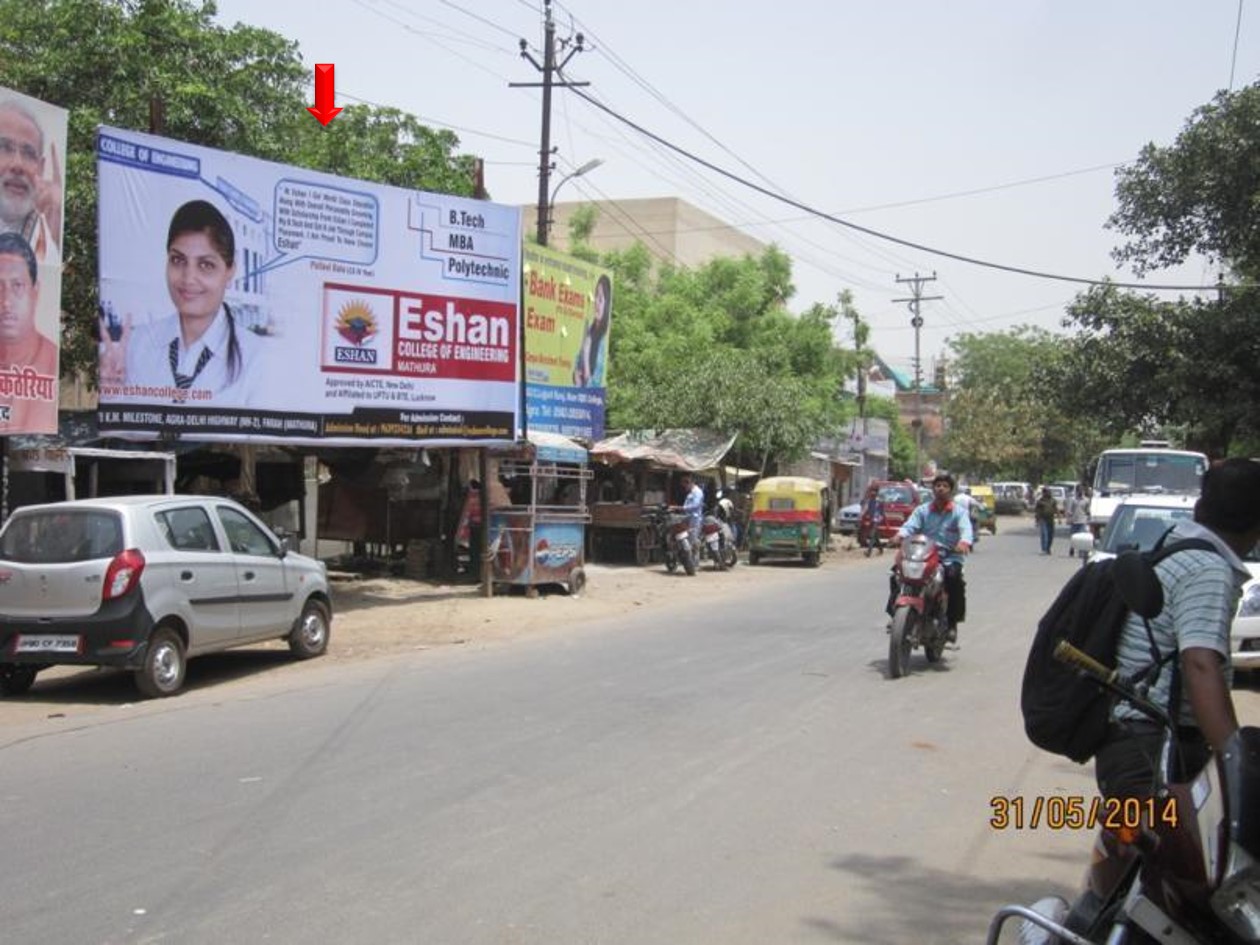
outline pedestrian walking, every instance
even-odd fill
[[[1041,554],[1050,556],[1054,534],[1056,511],[1056,504],[1048,486],[1043,486],[1034,506],[1034,517],[1039,529],[1041,548]]]

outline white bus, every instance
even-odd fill
[[[1202,477],[1208,466],[1208,459],[1203,453],[1165,448],[1142,447],[1105,450],[1098,458],[1093,480],[1093,493],[1090,506],[1090,525],[1097,535],[1106,524],[1122,497],[1132,494],[1175,494],[1198,495]]]

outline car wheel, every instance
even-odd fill
[[[38,672],[38,668],[28,665],[0,664],[0,694],[7,696],[16,696],[24,694],[31,688]]]
[[[140,692],[147,697],[158,698],[169,696],[177,692],[183,685],[186,669],[185,647],[178,634],[168,627],[159,627],[151,634],[142,665],[135,673],[135,683]]]
[[[330,637],[330,618],[326,606],[316,600],[311,600],[306,603],[300,616],[287,638],[291,652],[297,658],[303,660],[320,656],[326,651]]]

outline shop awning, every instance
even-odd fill
[[[704,429],[673,429],[661,431],[631,431],[597,442],[590,450],[592,459],[608,464],[643,460],[662,467],[694,472],[716,468],[734,443],[735,436]]]

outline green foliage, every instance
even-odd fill
[[[624,252],[607,254],[601,261],[615,272],[614,311],[608,391],[608,420],[610,427],[649,428],[703,426],[738,435],[736,449],[759,465],[801,457],[819,438],[837,433],[847,415],[839,397],[846,372],[852,373],[855,355],[835,349],[832,338],[838,310],[819,305],[794,318],[783,306],[791,291],[789,259],[773,246],[760,257],[718,258],[696,269],[667,266],[654,270],[645,248],[639,246]]]
[[[1180,427],[1187,445],[1220,456],[1260,440],[1260,371],[1260,292],[1251,287],[1260,275],[1260,227],[1256,227],[1256,210],[1260,205],[1260,84],[1220,95],[1194,112],[1171,146],[1146,145],[1136,162],[1118,173],[1117,208],[1108,225],[1129,238],[1113,255],[1141,273],[1186,262],[1196,253],[1217,259],[1237,287],[1222,286],[1221,299],[1182,299],[1171,303],[1101,285],[1079,295],[1067,313],[1078,332],[1052,371],[1046,372],[1047,389],[1062,412],[1093,416],[1112,436]]]
[[[1171,146],[1162,148],[1148,143],[1136,162],[1118,172],[1116,195],[1119,206],[1108,224],[1131,239],[1113,253],[1118,260],[1133,264],[1138,273],[1179,264],[1196,252],[1221,261],[1239,275],[1252,279],[1260,273],[1260,227],[1256,227],[1256,211],[1260,204],[1260,83],[1235,92],[1220,92],[1212,102],[1196,110]]]
[[[1088,425],[1080,416],[1057,408],[1053,397],[1047,397],[1045,379],[1060,361],[1063,339],[1039,328],[1022,327],[1004,332],[961,335],[950,344],[954,352],[952,392],[946,408],[947,431],[942,444],[944,466],[976,478],[1011,478],[1044,481],[1055,473],[1074,472],[1089,460],[1078,445],[1089,440]]]
[[[465,194],[471,193],[471,159],[451,155],[458,142],[450,132],[430,130],[399,111],[358,106],[347,108],[325,129],[308,114],[310,69],[303,65],[295,43],[269,31],[239,24],[227,29],[214,21],[215,4],[188,0],[0,0],[0,83],[70,110],[68,153],[63,156],[66,183],[61,364],[63,374],[96,377],[97,254],[96,245],[97,197],[94,138],[98,124],[137,130],[153,130],[174,139],[336,173],[415,188]]]
[[[1239,438],[1255,438],[1260,432],[1255,406],[1260,403],[1260,324],[1255,290],[1231,292],[1224,301],[1186,300],[1167,302],[1102,286],[1079,295],[1069,309],[1069,317],[1079,329],[1046,379],[1052,386],[1059,409],[1069,413],[1090,413],[1114,439],[1134,430],[1150,435],[1172,426],[1184,428],[1184,445],[1216,455],[1227,455]]]

